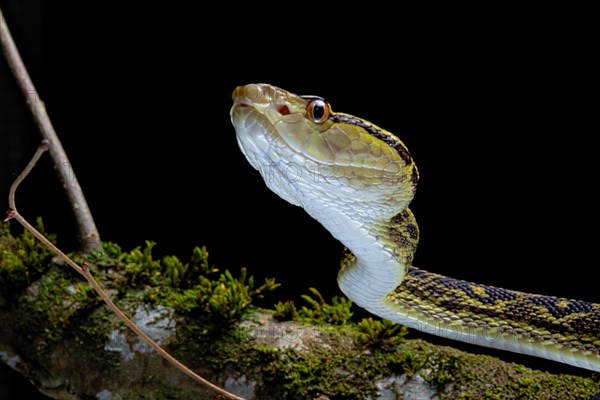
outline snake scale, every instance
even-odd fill
[[[285,200],[304,209],[346,247],[337,281],[344,294],[359,306],[380,317],[423,331],[456,340],[548,359],[600,372],[600,304],[521,292],[469,282],[433,273],[411,266],[419,237],[419,230],[414,216],[408,207],[414,195],[419,177],[418,170],[406,146],[393,134],[361,118],[333,111],[329,103],[317,96],[299,96],[267,84],[251,84],[235,88],[231,116],[239,146],[249,163],[259,171],[268,187]]]

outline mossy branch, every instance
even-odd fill
[[[176,359],[163,349],[151,338],[145,333],[115,305],[110,298],[100,286],[92,275],[88,265],[84,263],[80,266],[59,249],[42,234],[37,230],[23,217],[19,213],[16,206],[15,197],[16,190],[20,184],[31,171],[44,152],[48,150],[48,142],[44,140],[25,169],[17,178],[10,189],[9,196],[9,209],[5,222],[11,219],[17,220],[21,225],[55,253],[59,258],[70,266],[76,271],[83,276],[112,311],[135,333],[161,356],[181,371],[199,383],[230,399],[244,400],[243,399],[222,389],[201,377]]]

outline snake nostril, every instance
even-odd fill
[[[283,105],[278,108],[278,112],[282,115],[289,115],[290,113],[290,111],[287,105]]]

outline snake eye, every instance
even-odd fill
[[[320,124],[326,121],[329,117],[330,113],[330,109],[328,104],[324,101],[320,99],[315,99],[310,102],[307,107],[307,113],[309,118],[314,122]]]

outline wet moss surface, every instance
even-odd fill
[[[374,318],[353,320],[351,302],[344,298],[324,299],[316,289],[310,289],[299,303],[277,299],[277,283],[270,278],[258,283],[242,268],[238,274],[211,266],[206,248],[195,248],[187,260],[172,256],[157,259],[151,254],[155,243],[147,243],[125,252],[115,243],[103,243],[103,249],[86,258],[95,276],[113,299],[131,316],[145,309],[149,315],[159,309],[167,309],[173,332],[163,341],[167,349],[193,369],[228,389],[248,398],[261,399],[343,399],[416,398],[407,388],[416,382],[435,399],[587,399],[600,391],[599,374],[589,373],[587,377],[550,374],[485,356],[466,353],[449,347],[436,346],[421,340],[410,340],[404,327]],[[118,395],[122,398],[177,399],[215,398],[210,392],[196,385],[153,353],[141,350],[137,339],[109,311],[82,278],[67,267],[53,262],[52,254],[27,233],[12,236],[6,224],[0,224],[0,351],[3,360],[26,375],[49,395],[58,398],[99,398]],[[266,295],[273,300],[273,310],[256,309],[252,302]],[[106,344],[113,341],[132,351],[130,359]]]

